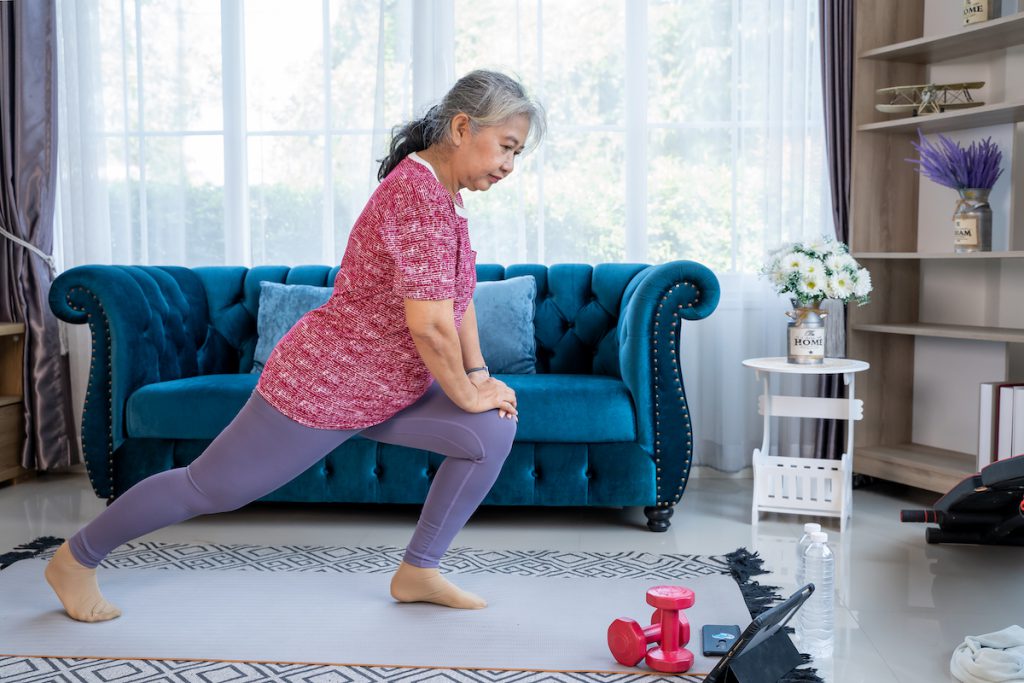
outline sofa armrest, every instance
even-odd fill
[[[156,382],[198,375],[198,352],[206,336],[208,310],[202,286],[189,269],[174,267],[85,265],[69,269],[55,278],[49,293],[49,305],[58,318],[72,324],[89,324],[92,338],[90,369],[82,421],[83,450],[92,486],[99,496],[112,496],[113,454],[125,440],[125,408],[128,397],[139,387]]]
[[[674,261],[649,268],[638,274],[626,292],[619,324],[619,362],[623,380],[632,396],[636,410],[638,443],[652,454],[655,461],[657,482],[657,507],[672,507],[681,499],[689,476],[693,449],[692,429],[679,360],[679,329],[682,320],[698,320],[708,317],[717,307],[721,290],[716,276],[704,265],[691,261]]]

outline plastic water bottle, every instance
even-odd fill
[[[805,582],[813,583],[816,588],[797,614],[798,630],[802,651],[816,658],[832,657],[834,642],[834,555],[827,543],[827,534],[823,532],[813,532],[810,538],[811,543],[805,552]]]
[[[806,523],[804,526],[804,532],[798,543],[796,550],[797,556],[796,570],[795,574],[796,578],[796,587],[798,589],[807,583],[805,576],[805,559],[804,555],[807,548],[811,545],[810,536],[812,533],[821,531],[821,525],[817,523]]]

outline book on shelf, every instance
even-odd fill
[[[985,382],[980,384],[979,413],[979,441],[977,455],[977,472],[992,462],[993,456],[996,451],[997,435],[997,407],[1001,382]]]
[[[978,471],[995,460],[1005,459],[1024,452],[1024,382],[987,382],[980,385],[979,409],[979,441],[977,459]]]
[[[1020,454],[1024,454],[1024,386],[1015,386],[1013,389],[1013,400],[1011,446],[1009,454],[1004,457],[1012,457]],[[1005,458],[1000,454],[1000,460]]]
[[[1010,458],[1024,454],[1024,386],[1014,387],[1014,411],[1012,443],[1010,447],[1010,454],[1006,458]]]
[[[1009,384],[1000,386],[997,407],[997,438],[995,454],[995,459],[1002,459],[1009,457],[1012,443],[1013,399],[1014,385]]]

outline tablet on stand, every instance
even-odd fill
[[[752,621],[742,633],[740,637],[705,679],[703,683],[775,683],[787,673],[803,663],[803,659],[793,644],[784,628],[815,589],[813,584],[807,584],[784,601],[764,612]]]

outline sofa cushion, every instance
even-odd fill
[[[633,403],[622,381],[612,377],[593,375],[499,375],[516,393],[520,417],[516,438],[517,442],[586,443],[635,441],[636,433]],[[241,408],[254,390],[259,376],[247,373],[201,376],[145,385],[132,394],[127,403],[127,429],[129,437],[173,439],[213,439],[222,431]]]
[[[251,373],[261,373],[273,349],[284,335],[308,312],[325,304],[329,299],[333,291],[333,287],[320,287],[300,284],[288,285],[265,281],[260,283],[260,295],[257,319],[257,331],[258,337],[254,355],[254,363]]]
[[[536,373],[536,344],[534,322],[536,282],[532,274],[499,281],[478,283],[473,296],[478,326],[480,349],[492,373]],[[258,338],[251,373],[260,374],[273,349],[285,334],[308,312],[325,304],[333,292],[333,288],[307,285],[289,285],[265,281],[260,283],[261,289],[257,319]]]
[[[205,375],[150,384],[141,387],[128,398],[126,409],[126,429],[128,437],[176,439],[213,439],[225,428],[246,402],[255,388],[259,378],[258,374],[238,373],[233,374]]]
[[[525,374],[536,374],[536,343],[534,322],[536,291],[536,280],[531,274],[503,280],[477,283],[473,296],[481,352],[492,374],[506,373]]]

